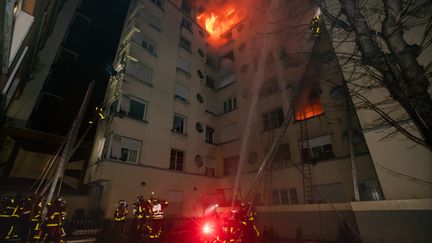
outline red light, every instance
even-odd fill
[[[213,226],[207,223],[207,224],[204,225],[202,229],[204,234],[208,234],[212,233],[213,229]]]

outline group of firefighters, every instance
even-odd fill
[[[164,215],[164,209],[168,206],[168,202],[164,200],[159,199],[153,192],[150,199],[146,199],[142,196],[138,196],[134,204],[133,213],[134,218],[132,224],[131,232],[129,232],[129,236],[137,238],[138,240],[143,238],[148,239],[159,239],[161,235],[163,223]],[[113,232],[115,234],[121,234],[124,236],[128,235],[127,229],[126,218],[128,211],[128,204],[124,200],[120,200],[119,204],[114,213],[115,226]]]
[[[206,243],[217,243],[240,242],[247,242],[249,243],[258,242],[260,235],[258,228],[255,224],[256,216],[256,209],[249,203],[241,203],[231,208],[228,214],[221,218],[217,211],[218,205],[214,207],[213,213],[203,219],[202,228],[202,241]]]
[[[0,206],[0,240],[10,240],[19,239],[23,242],[47,242],[51,241],[58,242],[63,242],[64,231],[62,227],[66,216],[66,202],[62,196],[57,197],[54,201],[47,203],[47,211],[44,220],[42,220],[44,197],[35,198],[35,197],[22,196],[18,194],[14,197],[10,196],[5,196],[1,199]]]

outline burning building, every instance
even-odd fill
[[[205,204],[228,202],[234,195],[242,197],[250,190],[256,191],[255,202],[258,206],[262,226],[272,226],[281,237],[295,238],[297,230],[302,229],[304,237],[314,238],[319,227],[318,217],[323,217],[328,227],[321,232],[321,239],[332,240],[337,238],[339,219],[332,210],[341,210],[348,221],[354,222],[351,202],[353,198],[365,201],[382,200],[383,196],[378,178],[349,97],[345,97],[343,79],[329,39],[324,32],[317,38],[317,28],[310,28],[311,21],[317,14],[317,7],[308,1],[204,1],[188,1],[138,0],[131,3],[125,23],[114,66],[117,75],[111,77],[105,99],[107,118],[99,124],[85,182],[92,186],[93,207],[101,206],[109,216],[120,199],[132,202],[139,195],[150,196],[152,190],[171,203],[168,214],[185,217],[202,216]],[[253,187],[257,171],[280,132],[284,133],[261,185]],[[349,133],[352,147],[347,142]]]

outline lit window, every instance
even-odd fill
[[[113,159],[126,162],[129,163],[138,163],[138,160],[141,147],[141,141],[124,137],[113,135],[111,139],[110,158]]]
[[[182,27],[188,30],[188,31],[192,32],[192,22],[190,21],[185,17],[183,17],[181,23],[181,27]]]
[[[308,98],[304,100],[298,104],[295,110],[295,120],[300,121],[298,120],[303,120],[317,116],[323,114],[324,112],[323,108],[318,95],[318,94],[314,92],[309,94]]]
[[[171,149],[170,162],[170,167],[168,167],[172,170],[176,170],[181,171],[183,170],[184,152],[176,149]]]
[[[279,108],[275,110],[267,113],[265,113],[262,115],[263,121],[263,127],[265,131],[273,129],[278,128],[282,125],[284,120],[284,116],[282,108]]]
[[[178,114],[174,114],[173,125],[173,131],[179,133],[185,134],[186,132],[186,118]]]
[[[121,97],[120,112],[120,113],[124,114],[129,117],[139,120],[146,120],[147,102],[140,100],[136,98],[124,95]]]
[[[226,113],[231,111],[237,108],[237,100],[236,96],[233,96],[227,99],[223,102],[223,112]]]
[[[180,41],[179,46],[185,50],[189,52],[191,52],[191,42],[188,40],[182,37],[180,37]]]
[[[214,144],[214,136],[215,130],[212,128],[208,126],[206,126],[206,137],[205,142],[207,143]]]

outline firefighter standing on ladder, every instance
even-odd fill
[[[46,218],[42,228],[42,236],[41,242],[48,242],[52,240],[57,243],[62,242],[65,235],[63,228],[63,223],[66,216],[66,202],[62,196],[58,196],[54,202],[48,203],[47,208],[48,210]]]
[[[153,191],[150,200],[148,200],[148,202],[151,207],[151,229],[150,238],[153,239],[159,239],[160,235],[162,231],[163,222],[164,214],[163,210],[168,206],[168,202],[164,200],[160,200],[155,194]]]

